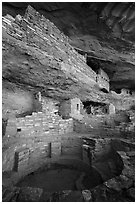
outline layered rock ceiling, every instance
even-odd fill
[[[88,59],[89,63],[93,68],[98,66],[103,68],[109,76],[111,80],[111,88],[114,90],[124,88],[129,88],[134,89],[134,73],[135,75],[134,66],[134,41],[135,35],[134,31],[135,27],[135,6],[134,2],[115,3],[109,2],[110,3],[100,2],[87,2],[71,3],[69,2],[65,3],[55,2],[49,3],[51,2],[31,3],[30,4],[38,11],[51,21],[66,35],[70,37],[71,41],[71,45],[78,48],[83,52],[88,54],[89,58]],[[9,14],[14,17],[18,14],[24,15],[25,11],[27,7],[28,3],[23,2],[19,3],[3,3],[3,15]]]
[[[49,2],[33,3],[20,2],[16,3],[7,2],[3,4],[3,16],[10,15],[10,20],[14,23],[11,36],[4,27],[3,32],[3,102],[5,107],[13,106],[7,99],[8,97],[18,104],[23,104],[22,107],[24,108],[23,100],[28,104],[34,103],[32,102],[33,94],[30,98],[30,93],[41,91],[43,95],[61,100],[71,98],[77,96],[82,100],[89,100],[105,102],[106,103],[111,100],[111,95],[103,93],[94,82],[94,73],[91,71],[101,68],[107,73],[110,79],[110,90],[118,91],[122,88],[127,88],[134,91],[135,74],[134,57],[134,49],[135,7],[134,3],[72,3]],[[23,40],[14,36],[13,31],[17,26],[14,22],[14,18],[19,14],[23,17],[28,4],[32,6],[42,15],[47,19],[54,23],[60,31],[66,35],[67,49],[65,55],[63,52],[66,48],[61,48],[58,43],[50,40],[48,42],[52,43],[51,47],[55,49],[53,55],[57,54],[59,59],[59,51],[56,52],[56,48],[60,48],[60,54],[62,58],[64,57],[61,69],[57,67],[57,62],[53,62],[51,66],[45,56],[45,48],[42,48],[42,43],[45,47],[45,42],[41,32],[36,36],[38,37],[31,38],[31,31],[29,37],[29,38],[33,40],[34,45],[30,44],[31,40]],[[87,66],[86,64],[73,48],[73,47],[81,54],[87,56]],[[39,33],[33,22],[32,28],[38,33]],[[23,32],[27,33],[27,30],[19,26]],[[70,64],[65,62],[69,59],[69,56],[71,56]],[[37,45],[40,40],[41,45]],[[15,109],[18,109],[16,105]],[[17,98],[19,102],[17,103]]]

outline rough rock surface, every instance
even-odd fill
[[[117,112],[114,116],[104,117],[92,117],[90,121],[88,117],[79,127],[84,129],[84,135],[86,130],[96,142],[94,156],[96,163],[94,163],[100,172],[106,179],[104,183],[92,189],[82,191],[84,174],[82,174],[77,181],[78,191],[44,192],[42,188],[35,188],[3,187],[3,201],[48,201],[56,202],[61,201],[78,202],[89,201],[98,202],[113,201],[130,202],[135,200],[135,173],[134,169],[135,165],[134,143],[135,127],[134,93],[125,95],[123,93],[119,94],[113,91],[106,94],[99,90],[97,86],[93,83],[89,83],[92,79],[91,75],[92,71],[100,67],[109,75],[110,81],[110,89],[118,91],[122,88],[127,88],[134,91],[135,76],[134,63],[134,38],[135,4],[131,2],[119,3],[56,3],[44,2],[40,3],[30,3],[34,8],[54,23],[63,33],[69,37],[69,43],[74,47],[82,54],[87,54],[87,63],[92,69],[86,65],[82,66],[86,69],[81,74],[77,68],[71,72],[68,66],[65,70],[65,63],[64,70],[59,69],[57,63],[51,66],[45,61],[45,53],[38,45],[31,46],[25,41],[10,35],[3,28],[3,102],[3,136],[6,129],[8,119],[16,119],[13,117],[23,117],[34,112],[38,112],[40,107],[35,98],[36,94],[40,91],[42,95],[60,101],[78,96],[83,101],[92,101],[106,103],[114,103]],[[11,2],[3,3],[3,16],[7,16],[18,30],[18,26],[13,22],[17,14],[21,14],[23,16],[28,5],[28,3],[23,2],[19,3]],[[11,149],[16,145],[22,145],[20,138],[18,140],[11,137],[3,137],[3,151],[9,148],[8,156],[9,160],[13,158],[14,154],[9,154]],[[122,164],[119,173],[113,178],[116,169],[113,164],[113,157],[108,162],[104,154],[108,153],[111,148],[115,150]],[[12,172],[7,171],[3,180],[4,185],[10,183]],[[112,174],[109,178],[106,174],[106,165]],[[16,184],[18,179],[18,175],[13,174],[13,179]],[[111,147],[108,148],[107,141],[111,141]],[[27,141],[23,138],[23,145]],[[77,64],[80,59],[75,59]],[[104,159],[104,163],[98,163]],[[40,42],[40,35],[37,42]],[[124,111],[124,116],[120,110]],[[61,57],[65,57],[62,53]]]
[[[58,67],[57,62],[53,62],[56,64],[49,65],[48,58],[45,58],[45,53],[44,49],[41,44],[39,46],[37,41],[38,39],[35,35],[32,41],[31,35],[31,31],[29,30],[30,34],[27,34],[28,41],[21,40],[16,34],[14,37],[14,28],[16,28],[19,33],[23,31],[19,29],[18,23],[14,23],[14,18],[10,16],[7,16],[6,19],[13,23],[11,27],[12,32],[12,36],[8,34],[10,30],[7,32],[4,27],[3,32],[3,76],[3,118],[8,118],[11,114],[17,115],[25,112],[28,113],[37,109],[37,104],[35,103],[34,94],[39,91],[41,91],[43,95],[61,100],[71,98],[78,96],[82,100],[90,100],[108,103],[112,101],[115,105],[119,103],[119,106],[123,105],[124,101],[123,102],[124,97],[122,95],[117,97],[111,92],[107,94],[99,90],[98,87],[94,81],[92,83],[92,76],[95,78],[91,68],[85,64],[81,63],[79,59],[75,59],[76,69],[73,65],[73,62],[70,67],[66,62],[61,69]],[[20,12],[20,10],[14,8],[15,4],[13,4],[3,4],[3,13],[8,12],[15,16],[16,12]],[[116,59],[111,60],[116,64],[116,61],[122,60],[122,67],[123,65],[123,61],[127,60],[126,56],[121,57],[119,51],[114,52],[114,56]],[[48,42],[53,44],[52,47],[54,51],[53,56],[55,57],[57,51],[54,46],[59,46],[57,41],[55,44],[54,38]],[[95,62],[91,63],[91,59],[89,63],[93,69],[97,66]],[[63,46],[61,57],[68,58],[68,54],[64,54]],[[23,3],[15,5],[17,6],[22,5],[25,10],[27,4],[21,4]],[[113,56],[107,53],[104,57],[105,59]],[[131,82],[129,78],[129,72],[123,77],[128,76],[128,81]],[[95,50],[95,54],[99,56],[99,52]],[[116,69],[116,73],[119,74],[120,73],[119,69]],[[125,86],[122,80],[122,88]],[[112,67],[108,70],[112,70],[115,66]],[[56,23],[52,18],[50,20]],[[61,53],[58,49],[58,55]],[[72,56],[77,53],[71,53]],[[130,61],[130,65],[133,60],[128,60]],[[38,37],[42,36],[38,33]],[[78,67],[80,62],[80,70]],[[131,97],[129,97],[129,101],[131,101]],[[25,30],[26,34],[29,31]],[[134,56],[132,52],[129,53]],[[128,54],[127,56],[129,59],[130,57]],[[75,4],[79,6],[81,4]],[[12,5],[12,9],[9,8]],[[41,39],[43,40],[43,35]],[[122,71],[122,76],[124,72]],[[50,53],[50,50],[47,51]],[[38,4],[39,6],[42,4]],[[95,48],[98,46],[94,46]],[[113,64],[112,62],[109,64]],[[9,102],[12,101],[13,103]],[[33,31],[33,25],[32,28]]]
[[[29,2],[33,7],[51,21],[62,31],[71,38],[71,44],[79,49],[83,53],[87,52],[89,57],[88,60],[90,65],[95,68],[99,66],[103,68],[108,74],[111,80],[111,88],[115,89],[119,89],[122,87],[134,89],[134,41],[135,35],[134,31],[135,25],[135,6],[133,2],[118,3],[114,2],[107,3],[103,2],[95,3],[91,2],[79,3],[58,3],[60,2],[35,3]],[[14,3],[8,2],[3,4],[3,15],[9,14],[15,17],[18,14],[24,15],[28,3],[23,2],[19,3],[20,2]]]

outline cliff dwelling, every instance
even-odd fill
[[[135,6],[135,2],[3,2],[2,7],[2,202],[135,202],[135,77]]]

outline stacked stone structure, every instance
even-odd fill
[[[80,99],[78,98],[74,98],[69,100],[64,101],[60,104],[60,108],[59,109],[60,115],[61,115],[65,118],[69,118],[71,117],[77,119],[82,119],[83,117],[82,113],[83,107],[83,105]]]
[[[3,17],[2,24],[3,32],[5,32],[9,35],[13,37],[17,40],[22,41],[22,43],[31,47],[30,53],[27,53],[33,55],[33,48],[36,55],[36,49],[39,56],[39,63],[46,65],[55,69],[61,70],[65,73],[67,77],[73,77],[75,82],[77,79],[83,83],[93,86],[97,83],[102,88],[106,88],[106,90],[109,90],[109,81],[108,77],[102,69],[98,75],[86,64],[86,60],[84,56],[80,54],[71,46],[69,42],[69,38],[62,33],[56,26],[42,15],[42,16],[34,9],[29,5],[24,16],[17,15],[15,19],[10,16]]]
[[[121,92],[122,95],[130,95],[130,90],[128,89],[122,89]]]
[[[4,148],[6,144],[9,146],[8,149],[3,152],[3,171],[8,170],[12,170],[18,171],[21,169],[28,168],[28,161],[30,165],[30,163],[35,160],[44,158],[48,158],[57,156],[61,155],[61,135],[73,132],[73,118],[66,119],[62,119],[62,117],[58,115],[58,105],[57,107],[58,102],[44,97],[43,96],[41,100],[42,106],[42,112],[35,112],[30,115],[20,118],[10,118],[7,123],[6,131],[5,135]],[[10,144],[15,142],[14,146]]]
[[[78,119],[82,119],[81,108],[82,110],[82,102],[78,99],[72,99],[65,104],[66,114],[69,114],[69,118],[63,119],[58,113],[57,102],[55,102],[45,99],[38,92],[38,99],[42,106],[42,112],[36,112],[21,118],[9,118],[7,124],[3,148],[3,171],[6,171],[14,169],[17,171],[24,168],[29,164],[33,164],[34,160],[55,156],[61,154],[61,139],[60,135],[69,133],[73,131],[73,119],[71,117]],[[82,83],[94,86],[96,83],[97,74],[85,63],[85,58],[81,55],[69,44],[69,38],[62,33],[54,24],[34,10],[31,6],[28,6],[24,17],[17,15],[15,19],[10,16],[3,17],[2,24],[4,36],[8,34],[13,42],[18,45],[18,48],[25,49],[28,45],[27,54],[33,57],[37,54],[37,58],[42,65],[46,65],[54,69],[63,71],[67,78],[73,76],[73,80],[77,82],[77,78]]]
[[[109,78],[107,74],[101,69],[99,69],[97,73],[98,73],[97,76],[97,82],[99,86],[101,89],[106,89],[109,93]]]

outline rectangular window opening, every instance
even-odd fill
[[[77,110],[79,110],[79,104],[77,104]]]
[[[21,128],[17,128],[17,132],[21,132]]]

